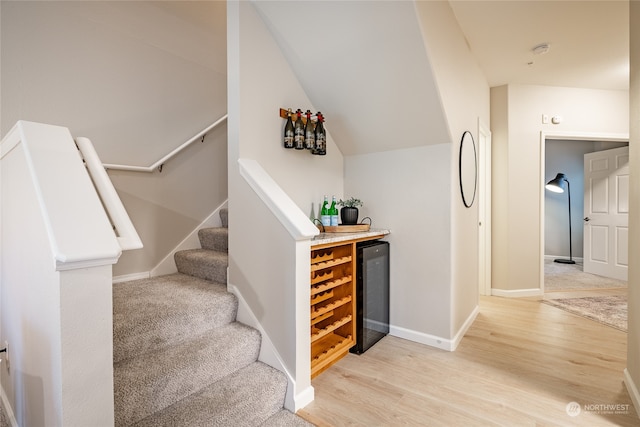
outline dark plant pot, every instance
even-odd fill
[[[342,225],[356,225],[358,220],[359,210],[355,207],[342,207],[340,211]]]

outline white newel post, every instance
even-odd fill
[[[77,426],[114,426],[112,267],[123,252],[68,128],[21,121],[0,142],[0,248],[0,346],[9,345],[8,353],[0,353],[0,398],[12,425]]]
[[[94,425],[99,419],[100,425],[112,426],[114,422],[113,355],[112,307],[112,265],[101,266],[60,272],[60,311],[62,378],[62,405],[64,409],[62,416],[64,426],[83,426]]]

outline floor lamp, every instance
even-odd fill
[[[564,192],[565,183],[566,183],[568,198],[569,226],[569,239],[570,259],[556,259],[553,261],[557,263],[570,264],[575,264],[575,262],[572,258],[572,241],[571,218],[571,203],[570,188],[570,184],[566,177],[564,173],[558,173],[557,176],[546,184],[545,188],[553,192],[560,193]]]

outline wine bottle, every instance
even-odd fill
[[[288,109],[287,115],[287,119],[284,131],[284,147],[289,149],[294,147],[294,127],[291,116],[292,116],[292,110]]]
[[[296,112],[297,117],[294,128],[294,149],[301,150],[305,148],[304,144],[305,142],[305,131],[304,124],[302,120],[302,111],[298,108]]]
[[[330,217],[328,201],[328,197],[329,196],[325,195],[321,210],[321,222],[323,226],[330,226]]]
[[[305,114],[306,114],[305,138],[305,148],[309,150],[313,150],[315,143],[315,137],[314,126],[311,119],[311,114],[310,110],[307,110]]]
[[[321,112],[317,112],[317,123],[315,129],[315,149],[313,154],[322,155],[326,155],[326,133],[324,129],[324,124],[323,126],[324,118]]]
[[[332,202],[329,210],[330,220],[330,225],[333,226],[338,226],[338,210],[336,206],[336,198],[334,195],[332,198]]]

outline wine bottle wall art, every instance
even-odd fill
[[[326,131],[324,127],[325,119],[321,112],[317,112],[314,117],[308,108],[305,113],[300,109],[296,109],[295,113],[291,108],[285,110],[280,108],[280,117],[286,119],[283,131],[283,148],[290,149],[303,150],[315,155],[326,155]]]

